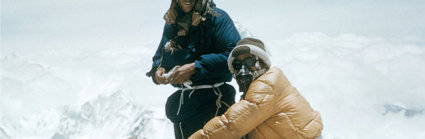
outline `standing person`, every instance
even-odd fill
[[[265,45],[259,40],[252,38],[245,38],[239,42],[229,56],[228,63],[230,69],[237,81],[240,91],[244,93],[241,101],[231,106],[223,115],[215,117],[206,124],[204,128],[199,130],[190,137],[192,139],[239,139],[245,136],[251,139],[304,139],[321,138],[321,132],[323,128],[321,117],[319,112],[313,110],[308,102],[291,84],[280,69],[276,67],[271,67],[271,62],[266,53]]]
[[[230,105],[234,104],[235,90],[232,86],[226,83],[232,80],[232,75],[228,69],[227,60],[229,54],[239,40],[240,36],[231,19],[226,12],[220,9],[216,8],[213,2],[209,0],[172,0],[170,8],[164,16],[166,22],[161,41],[153,58],[152,69],[146,75],[152,78],[154,83],[159,84],[170,84],[179,89],[168,97],[166,104],[166,115],[174,124],[174,132],[176,138],[186,138],[196,131],[202,128],[206,122],[215,116],[220,115],[226,111]]]

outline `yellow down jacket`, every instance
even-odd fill
[[[293,87],[280,69],[276,67],[272,67],[268,72],[261,76],[251,84],[246,94],[245,99],[231,106],[223,115],[215,117],[206,124],[203,128],[192,134],[191,139],[202,139],[206,138],[215,139],[239,139],[248,134],[248,139],[292,139],[315,138],[320,136],[323,128],[321,117],[319,112],[313,110],[305,98]]]

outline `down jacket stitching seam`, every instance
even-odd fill
[[[209,132],[205,132],[205,131],[206,130],[202,129],[204,133],[207,133],[204,135],[209,137],[210,135],[210,133],[216,132],[220,130],[220,129],[227,128],[227,125],[226,127],[224,123],[226,122],[222,122],[224,121],[220,119],[221,123],[223,123],[223,126],[221,126],[218,128]],[[228,119],[227,117],[226,119]]]
[[[278,133],[280,133],[273,128],[266,122],[266,124],[269,128],[275,132],[275,134],[279,135],[278,136],[282,138],[284,138],[279,134],[276,133]]]
[[[268,81],[262,80],[256,80],[258,81],[266,85],[268,85],[266,86],[271,88],[271,93],[272,93],[276,90],[275,89],[271,84],[270,86],[271,83],[266,82]],[[260,102],[261,104],[265,102],[266,98],[267,97],[263,97]],[[265,94],[266,96],[270,96],[271,94]]]
[[[293,132],[298,133],[299,133],[299,129],[293,124],[293,122],[289,116],[285,113],[284,114],[284,115],[288,121],[288,123],[290,126]]]
[[[263,135],[265,134],[263,133],[258,129],[256,130],[258,133],[259,134],[263,137],[265,138],[267,136]]]
[[[245,111],[238,116],[233,119],[239,119],[239,117],[240,117],[246,113],[247,113],[253,109],[259,106],[258,105],[258,104],[250,102],[247,100],[245,100],[249,103],[254,104],[254,107],[252,107],[249,109]],[[229,125],[233,125],[231,124],[230,123],[232,123],[236,120],[230,120],[230,118],[225,118],[228,119],[229,123],[229,124]],[[237,132],[240,134],[240,131]],[[223,128],[225,127],[220,127]],[[226,117],[225,115],[224,117]]]
[[[316,114],[313,119],[308,122],[309,123],[305,125],[302,129],[304,130],[306,127],[314,122],[318,122],[316,120],[319,116],[320,115]],[[304,132],[300,132],[303,137],[307,137],[303,134],[306,134]],[[317,133],[316,132],[316,134],[317,134]]]

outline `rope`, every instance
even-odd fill
[[[179,106],[177,112],[176,116],[177,114],[178,116],[181,108],[181,107],[184,103],[184,94],[185,90],[181,90],[180,99]],[[183,88],[183,85],[182,86]]]
[[[211,85],[206,85],[190,86],[189,84],[185,84],[187,83],[181,85],[181,86],[182,87],[177,90],[181,90],[179,106],[177,111],[176,115],[179,115],[181,108],[184,103],[184,93],[188,90],[192,90],[189,94],[189,100],[191,96],[195,91],[195,90],[202,89],[204,89],[213,88],[215,94],[218,95],[214,88],[216,88],[217,88],[224,84],[224,82],[220,82],[222,83],[218,83]],[[220,90],[218,89],[220,94],[218,102],[220,102],[221,96],[222,95]],[[220,103],[218,103],[219,107],[221,107]],[[217,115],[218,110],[217,108],[216,115]],[[216,104],[217,106],[217,102],[216,100]]]
[[[216,117],[218,113],[218,112],[221,107],[221,100],[222,94],[219,88],[217,87],[216,87],[212,89],[214,90],[214,92],[217,96],[216,104],[217,108],[215,114]],[[219,93],[217,93],[215,88],[217,88],[218,92]]]
[[[184,139],[184,135],[182,129],[181,123],[182,124],[180,121],[179,125],[182,138],[183,139]]]

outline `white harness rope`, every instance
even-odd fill
[[[179,115],[179,114],[181,107],[184,103],[184,95],[185,91],[192,90],[189,94],[189,100],[191,96],[195,91],[195,90],[202,89],[207,89],[212,88],[215,94],[218,96],[216,102],[217,110],[216,108],[215,116],[217,116],[218,112],[221,107],[221,103],[222,103],[228,107],[230,107],[230,105],[223,101],[221,101],[222,93],[219,87],[225,84],[226,83],[222,82],[220,83],[216,83],[212,85],[203,85],[191,86],[188,84],[183,84],[181,88],[178,88],[178,90],[181,90],[179,106],[177,111],[177,115]],[[182,138],[184,138],[181,122],[179,122],[179,125]]]
[[[180,95],[180,99],[179,106],[177,111],[177,115],[179,115],[179,114],[181,107],[184,103],[184,93],[189,90],[191,90],[191,92],[189,94],[189,100],[191,96],[195,91],[195,90],[202,89],[207,89],[212,88],[215,94],[218,96],[216,102],[217,109],[216,110],[215,116],[217,116],[218,112],[218,111],[221,107],[221,103],[225,104],[226,106],[230,107],[228,104],[222,101],[221,102],[222,93],[219,87],[225,84],[226,83],[222,82],[220,83],[216,83],[212,85],[203,85],[191,86],[187,84],[183,84],[181,88],[177,89],[182,91]]]

